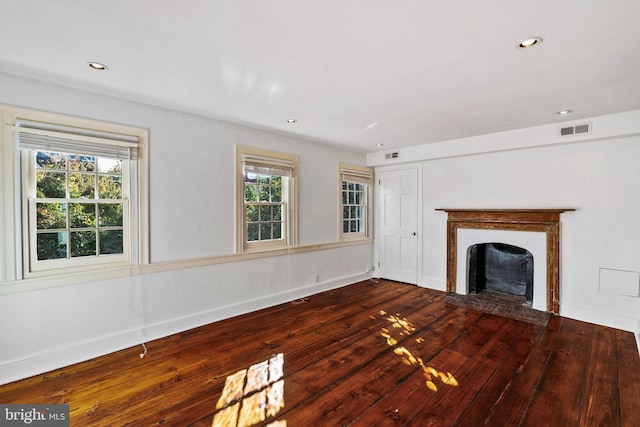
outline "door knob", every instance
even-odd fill
[[[411,235],[413,236],[417,236],[417,232],[412,232]]]

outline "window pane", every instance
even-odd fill
[[[347,191],[343,191],[342,194],[342,204],[348,204],[348,193]],[[343,181],[343,187],[345,183]]]
[[[354,203],[357,204],[361,204],[362,197],[362,193],[360,192],[356,192],[355,195]]]
[[[260,221],[266,222],[267,221],[271,221],[272,219],[271,210],[271,206],[260,206]]]
[[[254,173],[245,173],[244,177],[246,178],[244,179],[246,183],[257,183],[258,175]]]
[[[355,185],[353,182],[348,182],[348,188],[349,190],[353,190]]]
[[[282,224],[281,222],[277,222],[273,224],[273,239],[281,239],[282,237]]]
[[[357,218],[357,207],[353,206],[352,206],[349,208],[350,212],[350,218],[355,219],[353,218]]]
[[[91,256],[96,255],[96,231],[81,231],[79,232],[71,232],[71,242],[70,240],[71,257]]]
[[[63,259],[67,257],[67,236],[66,232],[58,232],[56,233],[42,233],[37,235],[37,260]]]
[[[95,214],[95,203],[70,203],[69,208],[70,228],[80,228],[95,227],[96,223]]]
[[[98,175],[98,197],[102,199],[122,199],[122,177],[118,176],[114,176]]]
[[[281,221],[282,219],[282,205],[275,205],[277,206],[273,206],[273,220],[276,221]]]
[[[95,175],[91,174],[71,173],[69,177],[69,198],[94,198],[95,190]]]
[[[108,226],[123,226],[123,204],[118,203],[114,203],[104,204],[102,203],[98,205],[99,211],[99,226],[103,227]]]
[[[351,220],[350,223],[350,232],[358,232],[357,223],[357,221],[355,220]]]
[[[260,185],[259,188],[259,201],[262,202],[269,202],[270,200],[270,186],[268,185]]]
[[[66,172],[61,172],[39,171],[36,174],[36,196],[39,198],[66,198]]]
[[[353,191],[349,191],[348,205],[349,204],[355,204],[355,193]]]
[[[272,238],[272,224],[270,223],[261,223],[260,226],[260,231],[261,235],[260,236],[260,240],[271,240]]]
[[[259,218],[258,213],[258,206],[256,205],[248,205],[246,206],[247,216],[247,221],[250,222],[257,222]]]
[[[259,175],[258,178],[258,183],[262,185],[269,185],[270,181],[269,183],[270,176],[266,175]]]
[[[36,154],[36,165],[38,168],[49,169],[66,169],[66,157],[64,154],[51,152],[37,151]]]
[[[349,231],[349,222],[348,220],[344,220],[343,223],[343,232],[348,233]]]
[[[100,231],[100,254],[119,254],[123,253],[123,230],[106,230],[104,231]]]
[[[347,190],[347,183],[346,181],[342,181],[342,190]]]
[[[282,177],[275,175],[271,177],[271,201],[277,203],[281,202],[282,200]]]
[[[254,202],[258,200],[257,193],[257,186],[255,185],[249,184],[245,184],[245,201],[250,202]]]
[[[343,219],[348,219],[350,217],[349,212],[349,207],[345,207],[347,206],[343,207]]]
[[[249,223],[251,224],[247,224],[247,241],[257,241],[259,238],[259,224],[257,223]]]
[[[121,160],[117,159],[107,158],[98,158],[98,173],[122,174],[122,164]]]
[[[36,217],[37,229],[66,229],[66,210],[67,208],[66,203],[37,203],[36,208]]]
[[[96,157],[77,155],[69,155],[69,169],[73,171],[95,172],[96,167]]]

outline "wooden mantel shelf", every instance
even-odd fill
[[[537,209],[469,209],[447,208],[439,208],[435,210],[447,212],[449,221],[467,221],[487,223],[495,222],[498,223],[541,223],[558,222],[561,213],[576,210],[573,208],[559,208]]]
[[[440,208],[436,211],[444,211],[448,213],[447,224],[447,292],[456,292],[457,252],[457,232],[458,228],[481,229],[491,229],[540,232],[546,233],[547,251],[546,255],[547,273],[547,311],[557,314],[559,313],[560,273],[560,234],[559,229],[561,213],[576,210],[572,208],[524,209],[474,209]]]

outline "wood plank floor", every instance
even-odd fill
[[[367,281],[216,323],[148,343],[148,355],[140,359],[141,347],[131,348],[59,370],[0,387],[0,403],[70,404],[71,426],[250,426],[255,425],[290,426],[483,426],[640,426],[640,359],[632,333],[553,316],[545,327],[443,302],[444,293],[383,280],[377,283]]]

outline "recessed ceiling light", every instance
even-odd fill
[[[565,115],[569,114],[573,112],[573,110],[567,109],[568,110],[563,110],[556,112],[556,114],[561,115]]]
[[[297,119],[289,118],[291,119],[287,119],[287,122],[290,123],[296,123],[297,121]]]
[[[518,46],[520,47],[518,48],[529,48],[537,45],[541,43],[543,39],[540,37],[532,37],[522,41]]]
[[[107,66],[101,63],[97,62],[88,62],[88,66],[93,69],[95,70],[102,71],[107,70],[108,68]]]
[[[375,145],[378,147],[380,147],[384,145],[383,143],[376,143]]]

